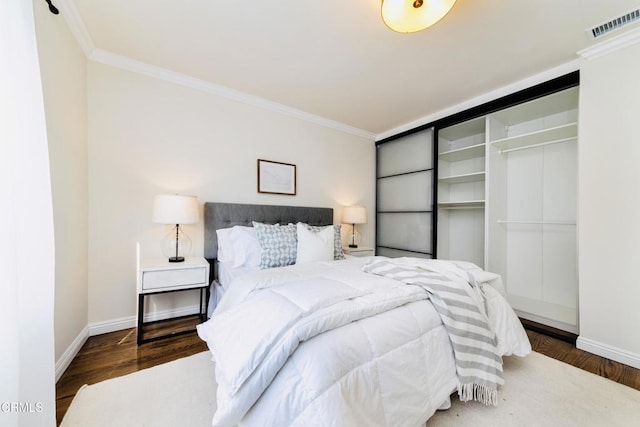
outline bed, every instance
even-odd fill
[[[333,224],[333,208],[266,205],[228,203],[214,203],[210,202],[204,204],[204,221],[205,225],[204,242],[204,257],[210,264],[210,296],[208,306],[208,312],[209,318],[217,305],[232,279],[260,269],[254,265],[233,267],[233,263],[224,263],[218,253],[218,231],[232,228],[236,226],[245,227],[252,227],[252,221],[269,224],[284,224],[302,222],[314,226],[324,226]]]
[[[205,256],[212,264],[215,277],[212,299],[217,306],[209,320],[198,326],[198,334],[207,344],[216,363],[217,408],[213,421],[213,426],[250,425],[351,425],[422,426],[436,410],[449,408],[451,395],[456,389],[464,399],[495,403],[495,394],[488,396],[487,391],[501,382],[501,357],[509,355],[525,356],[532,350],[522,326],[502,295],[500,278],[469,263],[376,257],[356,258],[343,257],[340,249],[339,226],[333,226],[333,211],[329,208],[317,208],[217,203],[205,203]],[[297,251],[284,267],[273,263],[271,243],[274,234],[296,237]],[[470,335],[462,336],[458,324],[451,321],[458,311],[474,305]],[[489,342],[490,352],[483,348],[479,359],[459,349],[474,347],[465,341],[471,336]],[[262,251],[246,250],[247,235],[257,235]],[[458,287],[452,301],[451,291],[441,293],[438,289],[444,284]],[[462,380],[466,372],[472,372],[473,384]],[[289,250],[279,248],[275,254],[279,257]],[[484,326],[477,324],[474,316],[484,319]],[[479,370],[489,365],[489,374]],[[236,250],[231,257],[229,247]]]

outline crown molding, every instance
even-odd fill
[[[376,134],[349,125],[300,110],[275,102],[226,87],[136,60],[101,49],[96,47],[78,11],[74,0],[57,0],[57,4],[70,30],[88,59],[97,62],[136,73],[156,78],[253,106],[292,117],[373,141]]]
[[[71,32],[87,57],[89,57],[95,49],[95,46],[87,29],[82,20],[75,4],[74,0],[56,0],[57,6],[66,22]]]
[[[148,76],[235,101],[282,114],[370,140],[374,139],[376,134],[338,122],[259,97],[216,84],[167,69],[146,63],[101,49],[94,49],[89,58],[93,61],[128,71]]]
[[[483,104],[488,102],[547,81],[560,76],[579,70],[579,60],[576,59],[521,80],[486,93],[453,106],[439,111],[436,113],[426,116],[376,135],[375,140],[378,141],[438,120]]]
[[[581,58],[588,60],[592,60],[613,52],[635,44],[640,42],[640,27],[627,31],[626,32],[617,36],[601,42],[588,48],[579,51],[578,54]]]

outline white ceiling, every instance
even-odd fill
[[[277,103],[375,134],[382,133],[544,71],[577,60],[576,52],[593,44],[584,30],[639,6],[639,0],[460,0],[443,20],[429,29],[415,34],[397,34],[387,28],[380,19],[380,0],[267,1],[207,0],[59,0],[75,9],[94,48],[110,52]]]

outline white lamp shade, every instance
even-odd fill
[[[350,206],[343,208],[343,223],[352,224],[362,224],[366,223],[366,208],[359,206]]]
[[[381,10],[382,18],[386,26],[397,32],[404,33],[416,32],[428,28],[444,17],[452,8],[457,0],[383,0]]]
[[[152,220],[154,223],[169,224],[186,224],[197,223],[199,218],[197,197],[193,196],[171,195],[158,195],[154,197],[153,213]]]

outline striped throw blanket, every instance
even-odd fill
[[[476,400],[486,405],[497,405],[497,385],[504,384],[501,356],[497,353],[495,333],[490,328],[485,314],[477,302],[478,295],[473,288],[478,285],[469,273],[446,261],[405,258],[393,259],[378,257],[363,266],[363,271],[401,281],[410,285],[420,286],[425,290],[440,316],[452,343],[458,381],[458,393],[461,401]]]

